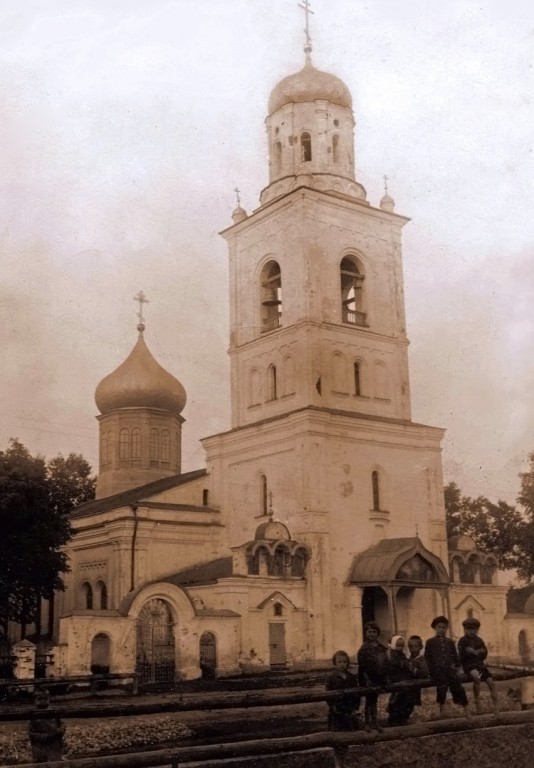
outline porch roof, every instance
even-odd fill
[[[384,539],[374,546],[356,555],[352,563],[349,579],[349,583],[368,586],[385,584],[414,586],[430,588],[449,585],[450,581],[447,570],[440,558],[426,548],[418,537]]]

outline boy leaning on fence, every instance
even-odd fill
[[[28,725],[28,733],[31,746],[33,763],[42,763],[58,761],[62,759],[63,751],[63,739],[65,728],[59,717],[43,717],[41,713],[48,708],[50,701],[48,688],[39,688],[35,695],[35,701],[36,709],[31,714]]]

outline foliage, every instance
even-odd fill
[[[455,483],[449,483],[444,489],[448,537],[460,534],[464,534],[473,538],[477,547],[484,552],[490,552],[496,556],[501,569],[517,569],[522,576],[526,575],[525,568],[527,564],[525,546],[528,523],[520,510],[499,499],[497,504],[482,496],[475,498],[463,496],[461,491]]]
[[[42,456],[34,456],[17,440],[11,440],[8,449],[0,452],[0,564],[0,629],[6,631],[8,620],[29,623],[36,619],[39,598],[50,598],[55,591],[64,589],[62,574],[68,571],[67,557],[62,549],[70,537],[69,513],[75,505],[94,497],[94,479],[90,477],[91,468],[81,455],[71,454],[66,458],[59,456],[47,463]]]

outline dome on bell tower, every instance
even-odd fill
[[[95,393],[95,402],[102,415],[118,409],[129,408],[155,408],[180,414],[186,404],[186,393],[181,383],[157,362],[146,345],[143,337],[144,325],[140,324],[138,341],[125,361],[98,384]]]
[[[286,77],[275,86],[270,95],[268,109],[270,115],[287,104],[310,102],[321,100],[352,110],[352,99],[349,89],[341,79],[334,75],[317,69],[308,60],[304,67],[298,72]]]

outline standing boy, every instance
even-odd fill
[[[365,639],[357,654],[359,684],[365,687],[384,687],[387,683],[388,659],[386,646],[379,642],[380,628],[375,622],[368,622],[364,628],[364,635]],[[382,733],[382,727],[378,724],[377,711],[379,693],[371,692],[365,695],[365,730],[375,729]]]
[[[473,679],[473,690],[477,714],[481,711],[479,699],[480,694],[481,682],[487,683],[493,703],[495,715],[499,715],[498,697],[495,683],[485,661],[489,652],[484,642],[478,635],[480,621],[473,617],[463,620],[464,634],[458,642],[458,651],[464,672]]]
[[[429,668],[430,676],[436,686],[436,701],[439,706],[440,715],[443,715],[447,692],[449,688],[455,704],[462,706],[466,717],[470,718],[467,697],[460,679],[460,659],[454,641],[446,636],[449,624],[448,619],[444,616],[438,616],[432,621],[431,626],[435,632],[435,636],[427,640],[425,646],[424,656]]]

